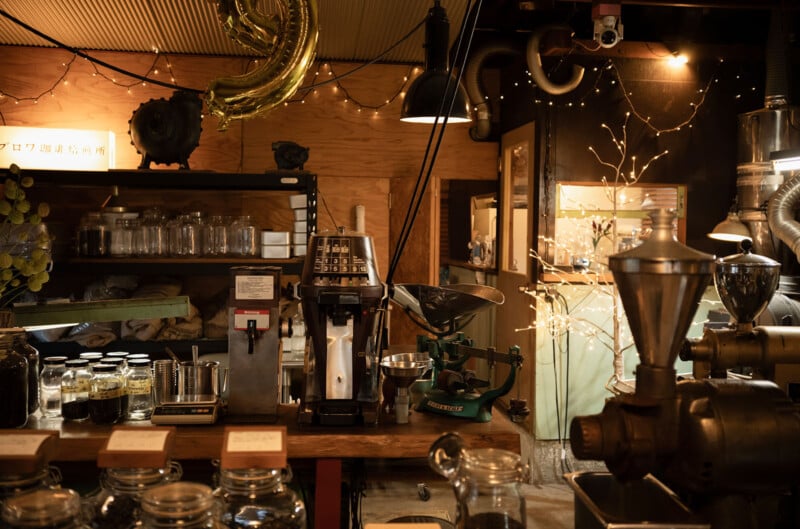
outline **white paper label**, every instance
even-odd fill
[[[168,432],[164,431],[153,431],[117,430],[111,432],[107,445],[107,451],[148,451],[159,452],[164,450]]]
[[[232,431],[228,433],[227,444],[227,452],[278,452],[282,451],[283,444],[282,431]]]
[[[49,436],[44,434],[13,434],[15,435],[0,436],[0,453],[6,456],[34,456],[41,445]]]
[[[238,300],[271,300],[275,299],[275,290],[274,281],[275,277],[272,275],[238,275],[235,279],[235,298]]]

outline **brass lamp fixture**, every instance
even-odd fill
[[[737,206],[735,202],[728,213],[727,217],[721,222],[717,224],[707,236],[712,239],[729,242],[740,242],[746,239],[752,239],[752,235],[748,227],[741,221],[737,211]]]
[[[429,11],[426,21],[425,40],[425,71],[415,79],[409,88],[403,102],[401,114],[401,121],[417,123],[433,123],[447,116],[447,121],[453,123],[462,123],[471,121],[469,113],[469,102],[466,91],[451,73],[448,62],[449,22],[445,8],[441,6],[440,0],[435,0],[434,5]]]

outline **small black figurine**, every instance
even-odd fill
[[[289,141],[277,141],[272,144],[272,148],[274,152],[274,156],[278,169],[298,169],[303,170],[303,165],[308,159],[309,148],[300,146],[299,144]]]

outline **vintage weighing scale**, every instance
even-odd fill
[[[398,284],[393,286],[392,301],[401,306],[415,323],[437,337],[417,336],[417,352],[428,353],[432,361],[432,385],[416,408],[418,410],[472,419],[478,422],[488,422],[491,418],[491,409],[495,400],[509,392],[513,386],[516,374],[523,360],[518,347],[511,347],[508,353],[499,353],[493,348],[478,348],[461,332],[477,313],[494,305],[502,304],[505,300],[502,292],[488,285],[460,284],[441,287],[418,284]],[[498,388],[487,389],[490,381],[479,380],[465,365],[472,358],[484,358],[492,369],[498,362],[510,365],[508,376]]]

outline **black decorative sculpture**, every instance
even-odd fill
[[[274,152],[274,156],[278,169],[298,169],[303,170],[303,165],[308,159],[309,148],[300,146],[299,144],[289,141],[277,141],[272,144],[272,148]]]
[[[185,91],[176,91],[168,101],[163,98],[151,100],[142,104],[134,112],[129,123],[129,134],[138,153],[143,154],[139,169],[149,169],[151,163],[164,164],[179,163],[181,169],[189,169],[188,158],[198,145],[201,131],[201,121],[202,101],[196,93]]]

